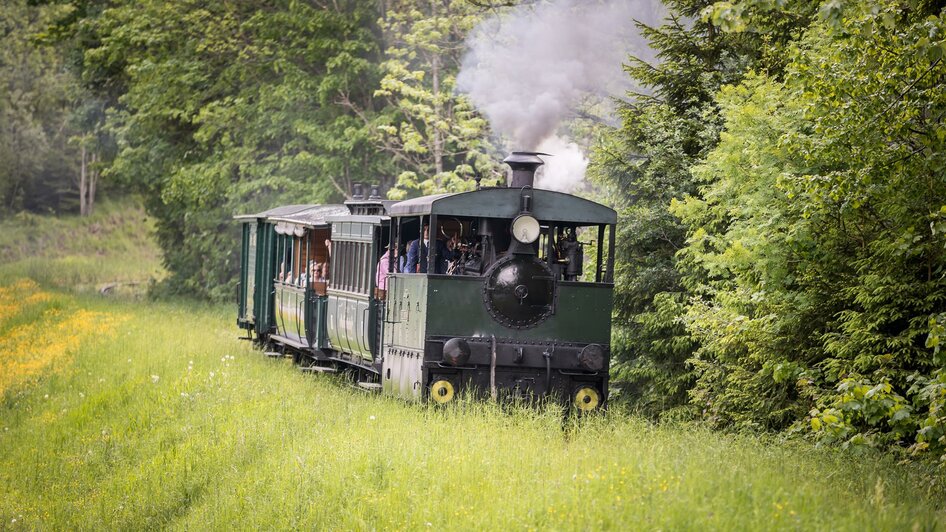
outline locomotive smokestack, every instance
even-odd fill
[[[534,187],[534,183],[535,173],[538,167],[545,163],[538,155],[547,155],[549,154],[534,152],[514,152],[503,161],[503,162],[509,165],[512,170],[512,175],[509,186],[511,188]]]

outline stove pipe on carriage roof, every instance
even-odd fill
[[[543,165],[544,161],[538,157],[540,155],[549,156],[549,154],[538,152],[520,152],[511,152],[513,153],[502,161],[509,165],[512,170],[512,174],[509,186],[511,188],[534,187],[534,183],[535,173],[539,166]]]

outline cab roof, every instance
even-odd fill
[[[617,213],[613,209],[592,201],[565,193],[540,189],[498,188],[486,188],[467,192],[430,195],[399,202],[389,207],[389,215],[394,216],[445,215],[496,218],[513,218],[520,213],[520,195],[532,193],[532,213],[538,220],[585,224],[614,224],[617,220]]]

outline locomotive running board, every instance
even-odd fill
[[[338,370],[336,368],[319,366],[310,366],[306,367],[299,367],[300,371],[306,373],[337,373]]]
[[[303,350],[309,349],[308,345],[297,340],[280,335],[276,334],[270,335],[270,339],[279,344],[292,348]]]

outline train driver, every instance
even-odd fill
[[[406,272],[415,273],[427,273],[429,241],[429,225],[425,224],[423,227],[423,239],[413,241],[408,250],[407,257]],[[447,274],[448,261],[454,260],[455,256],[455,249],[457,245],[457,238],[455,234],[449,241],[445,242],[435,239],[435,274]]]

